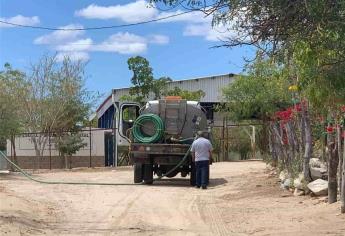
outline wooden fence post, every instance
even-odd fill
[[[338,148],[335,137],[334,138],[333,134],[328,134],[329,138],[328,139],[328,148],[329,156],[328,177],[328,202],[329,204],[333,203],[337,201],[337,189],[338,185],[337,181],[338,161],[339,161],[338,156]]]
[[[339,158],[342,158],[343,160],[342,172],[342,176],[341,193],[340,199],[341,201],[341,213],[345,213],[345,136],[344,134],[343,143],[344,141],[343,152],[343,156]],[[345,131],[344,132],[345,134]]]

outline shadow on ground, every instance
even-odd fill
[[[154,182],[151,186],[168,187],[194,187],[190,185],[190,181],[189,178],[184,179],[180,178],[172,178],[170,179],[163,179],[155,181]],[[214,187],[226,184],[227,182],[227,180],[223,178],[211,178],[210,181],[209,185],[210,187]]]

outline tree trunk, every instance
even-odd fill
[[[18,164],[16,154],[15,139],[15,137],[16,136],[12,135],[10,140],[11,144],[13,157],[12,161],[16,164]],[[10,165],[10,169],[11,171],[15,171],[15,169],[13,165]]]
[[[278,129],[277,124],[273,124],[272,131],[273,129],[273,140],[275,147],[276,152],[278,159],[278,163],[280,158],[281,163],[282,163],[284,168],[287,168],[287,161],[286,163],[287,157],[284,152],[284,148],[282,142],[283,142],[282,139],[280,132]]]
[[[69,161],[68,160],[68,156],[67,155],[63,155],[63,157],[65,161],[65,169],[68,169],[68,165]]]
[[[34,143],[35,153],[36,155],[33,169],[37,169],[39,166],[40,150],[37,142],[36,137],[31,137],[32,142]]]
[[[344,140],[343,155],[342,157],[343,161],[342,172],[342,176],[341,193],[340,199],[341,201],[341,213],[345,213],[345,136],[343,142]]]
[[[337,137],[338,155],[339,162],[338,169],[338,184],[340,192],[340,197],[342,192],[341,186],[342,184],[342,169],[343,165],[342,150],[342,142],[341,133],[342,131],[340,125],[337,125]]]
[[[338,161],[339,161],[338,154],[338,147],[335,142],[334,138],[335,137],[329,138],[333,140],[329,140],[328,144],[329,158],[328,177],[328,201],[330,204],[336,202],[337,200],[337,188],[338,186],[337,181]],[[331,136],[331,134],[328,135]]]
[[[269,128],[268,134],[268,138],[269,144],[268,142],[269,148],[269,153],[271,154],[272,158],[272,165],[273,167],[277,167],[278,165],[278,157],[275,146],[273,138],[273,134],[271,130],[271,128]]]
[[[69,169],[72,169],[72,155],[69,155]]]
[[[311,127],[307,101],[304,106],[303,102],[302,105],[302,118],[304,122],[305,144],[304,156],[303,169],[304,179],[308,182],[310,182],[311,181],[310,170],[309,164],[312,153],[312,132]]]

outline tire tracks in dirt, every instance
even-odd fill
[[[207,224],[209,225],[212,235],[225,236],[241,236],[244,234],[233,232],[227,225],[227,224],[224,220],[222,214],[220,210],[223,207],[219,204],[216,204],[217,201],[219,203],[220,199],[215,196],[215,194],[212,190],[206,195],[201,195],[197,196],[196,201],[197,208],[202,220]]]
[[[111,221],[110,226],[112,226],[116,225],[116,227],[121,227],[126,219],[127,220],[128,220],[127,217],[129,213],[129,212],[135,203],[139,201],[138,200],[141,196],[143,192],[143,189],[133,191],[121,201],[115,205],[117,206],[121,204],[125,204],[126,206],[124,210],[120,213],[120,215],[113,220]],[[118,208],[114,208],[111,212],[118,210]],[[123,201],[126,200],[128,201]]]

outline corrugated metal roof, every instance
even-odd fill
[[[220,75],[204,77],[190,79],[173,81],[168,83],[168,88],[173,89],[174,87],[178,87],[183,90],[194,91],[200,90],[204,91],[206,95],[201,99],[201,102],[220,102],[222,94],[221,93],[221,89],[225,86],[234,81],[236,75],[232,74],[223,74],[225,75]],[[113,89],[114,100],[117,101],[119,100],[121,96],[129,94],[129,88],[123,88],[119,89]]]

